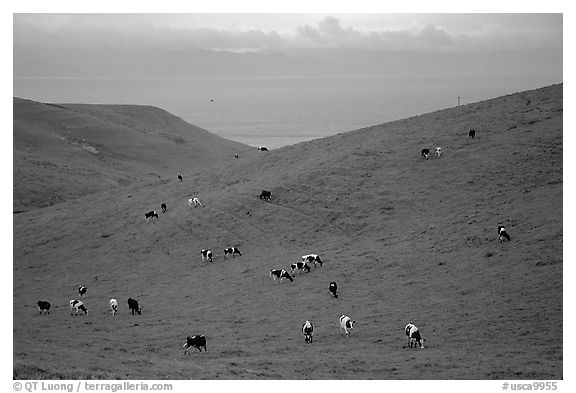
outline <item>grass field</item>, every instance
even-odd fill
[[[26,112],[14,130],[14,218],[13,376],[21,379],[562,379],[563,241],[562,217],[563,85],[553,86],[449,109],[295,145],[265,153],[212,138],[202,148],[221,152],[192,164],[194,153],[156,149],[159,133],[145,134],[149,140],[123,160],[113,146],[130,145],[137,134],[134,121],[145,108],[124,112],[122,139],[116,133],[117,117],[107,119],[112,147],[99,138],[101,158],[94,161],[90,151],[74,157],[77,166],[102,177],[83,177],[86,193],[74,188],[78,173],[69,178],[48,164],[42,168],[50,183],[23,182],[18,176],[25,171],[33,176],[35,168],[21,164],[32,159],[61,164],[63,146],[30,152],[16,142],[18,135],[31,128]],[[307,253],[319,253],[326,262],[289,282],[275,283],[267,277],[271,268],[285,268]],[[408,349],[403,327],[413,320],[426,340],[424,349]],[[87,316],[70,316],[68,301],[78,297],[76,285],[86,285]],[[184,357],[181,347],[187,335],[205,334],[209,352],[191,351]],[[349,339],[339,334],[338,318],[345,313],[358,322]],[[306,319],[314,323],[314,344],[305,344],[300,327]],[[147,225],[143,214],[164,202],[169,210]],[[443,147],[442,158],[421,159],[421,148]],[[143,308],[142,315],[129,315],[127,297],[137,298]],[[156,169],[150,151],[171,156],[164,168]],[[35,303],[41,299],[53,303],[50,315],[39,315]],[[505,225],[513,241],[499,244],[497,224]],[[223,258],[223,248],[237,244],[243,256]],[[214,263],[201,262],[200,249],[209,248],[215,253]],[[117,298],[121,309],[115,317],[108,310],[108,299]],[[103,108],[83,107],[82,116],[99,116]],[[111,166],[130,181],[112,183]],[[338,282],[339,299],[329,296],[328,282]],[[189,208],[186,200],[197,195],[205,207]],[[193,140],[195,130],[183,128],[176,137]],[[262,189],[273,191],[271,203],[257,198]],[[30,146],[46,133],[26,133]],[[48,121],[59,122],[61,113],[50,113]],[[44,206],[31,192],[53,202]],[[229,153],[245,148],[237,161]],[[476,139],[467,138],[471,128],[476,129]],[[175,178],[178,171],[185,175],[182,184]],[[113,185],[98,188],[101,178]],[[87,132],[84,143],[96,145]],[[67,197],[58,198],[58,190],[67,190]],[[161,130],[174,139],[169,126]]]

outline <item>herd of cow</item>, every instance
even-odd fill
[[[290,264],[291,273],[284,269],[271,269],[268,276],[277,283],[286,279],[292,282],[296,271],[302,273],[311,271],[311,264],[322,266],[323,262],[319,254],[310,254],[302,256],[302,261]],[[408,338],[408,348],[417,347],[424,348],[423,340],[417,327],[411,322],[405,326],[405,334]],[[187,336],[183,347],[185,355],[192,346],[202,352],[202,347],[206,351],[206,339],[204,335]],[[340,329],[348,337],[356,322],[346,315],[339,317]],[[87,308],[81,300],[72,299],[70,303],[70,311],[73,316],[81,313],[88,314]],[[313,343],[313,324],[307,319],[301,328],[306,343]],[[136,299],[129,298],[127,302],[130,313],[141,315],[142,309]],[[498,235],[500,242],[512,240],[503,225],[498,225]],[[40,300],[37,304],[40,313],[46,314],[50,312],[51,305],[48,301]],[[224,257],[242,255],[241,251],[235,246],[224,248]],[[201,249],[202,261],[213,262],[213,254],[211,250]],[[109,299],[109,309],[114,316],[118,310],[118,303],[116,299]],[[333,298],[338,298],[336,282],[330,282],[328,289]],[[188,199],[189,208],[203,206],[199,199],[195,197]],[[272,195],[271,191],[263,190],[259,197],[266,201],[270,201]],[[157,211],[153,210],[145,214],[146,222],[151,218],[158,218]],[[81,298],[86,294],[87,288],[83,286],[78,286],[78,291]],[[429,159],[430,149],[422,149],[421,154],[422,158]],[[439,147],[435,148],[436,157],[440,158],[443,150]],[[469,130],[468,138],[475,139],[475,130]],[[162,203],[161,208],[163,213],[167,211],[166,203]],[[183,177],[179,173],[178,180],[182,183]],[[260,151],[268,151],[263,146]]]

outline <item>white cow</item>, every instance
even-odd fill
[[[342,315],[339,320],[340,322],[340,332],[345,331],[347,337],[348,337],[350,333],[348,329],[352,330],[356,321],[351,321],[350,317],[346,316],[347,315]]]
[[[196,197],[192,198],[190,198],[188,199],[188,203],[189,207],[193,207],[202,206],[202,205],[198,198]]]
[[[435,150],[436,155],[439,159],[442,153],[442,148],[440,147],[436,147]]]
[[[112,312],[112,315],[115,315],[118,309],[118,303],[116,299],[112,298],[109,302],[110,311]]]

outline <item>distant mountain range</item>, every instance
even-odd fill
[[[485,51],[465,54],[415,51],[383,51],[352,49],[292,49],[281,52],[262,52],[238,53],[194,49],[176,50],[147,49],[133,50],[79,48],[37,48],[16,46],[14,50],[14,77],[129,77],[256,76],[322,76],[371,75],[443,75],[466,74],[561,74],[562,52],[552,51]]]

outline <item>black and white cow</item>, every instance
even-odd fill
[[[350,330],[354,329],[354,324],[355,326],[356,321],[351,321],[350,317],[346,316],[347,315],[342,315],[339,319],[340,324],[340,328],[339,330],[341,333],[343,329],[345,333],[347,337],[348,337],[350,333],[348,330],[349,328]]]
[[[329,291],[334,298],[338,298],[337,291],[337,286],[336,282],[331,282],[329,285]]]
[[[438,159],[439,157],[440,159],[440,157],[442,153],[442,148],[440,147],[436,147],[435,149],[435,153]]]
[[[87,310],[82,301],[78,300],[70,300],[69,305],[70,303],[70,309],[71,315],[78,315],[80,311],[84,312],[85,315],[87,315]]]
[[[194,347],[195,347],[201,352],[202,352],[201,347],[203,347],[205,351],[207,351],[206,346],[206,339],[204,335],[195,335],[191,337],[189,336],[188,336],[185,343],[183,344],[184,354],[186,354],[189,348]]]
[[[86,294],[87,290],[87,287],[80,285],[78,287],[78,292],[80,296],[81,297],[82,297]]]
[[[112,313],[112,315],[115,315],[117,313],[118,307],[118,303],[116,299],[113,298],[109,300],[109,309]]]
[[[313,341],[313,326],[311,322],[307,320],[303,325],[302,327],[302,331],[305,337],[305,342],[308,343],[312,343]]]
[[[322,266],[323,262],[318,254],[310,254],[302,256],[302,260],[303,262],[307,262],[314,263],[315,267],[317,264],[321,264],[319,265]]]
[[[239,155],[238,154],[234,154],[234,158],[237,159],[239,158]]]
[[[430,153],[430,150],[425,148],[421,150],[421,155],[423,159],[424,157],[427,161]]]
[[[190,198],[188,199],[188,203],[189,207],[193,207],[195,208],[198,206],[203,206],[199,199],[196,197],[192,198]]]
[[[272,269],[271,271],[270,269],[269,277],[274,279],[276,283],[278,278],[280,281],[278,282],[282,282],[285,278],[291,281],[292,283],[293,279],[293,278],[286,270],[282,269]]]
[[[213,255],[212,251],[206,249],[202,249],[201,252],[203,262],[204,261],[206,260],[210,262],[213,262]]]
[[[476,131],[473,129],[469,131],[468,136],[470,138],[474,139],[475,137]]]
[[[498,227],[498,231],[499,239],[501,243],[506,240],[510,242],[511,238],[504,227],[505,226],[499,225]]]
[[[138,301],[132,298],[129,298],[127,302],[128,303],[128,307],[132,315],[133,315],[136,313],[140,315],[141,315],[142,308],[139,305]]]
[[[167,210],[167,206],[166,203],[162,203],[161,205],[161,209],[164,214]]]
[[[413,347],[412,346],[416,347],[416,344],[419,344],[421,349],[423,349],[424,348],[423,343],[424,340],[421,336],[417,327],[411,322],[405,326],[405,333],[408,338],[408,345],[411,349]]]
[[[267,147],[258,147],[258,150],[263,151],[269,152],[268,151]]]
[[[159,217],[155,210],[153,210],[145,214],[146,222],[148,223],[150,218],[157,218]]]
[[[301,273],[305,271],[306,272],[310,272],[311,269],[309,265],[305,262],[296,262],[298,263],[293,263],[290,265],[291,269],[291,273],[293,276],[296,270],[297,270]]]
[[[181,183],[183,179],[182,174],[178,174],[178,179]]]
[[[225,257],[229,254],[230,254],[234,257],[235,255],[239,255],[242,256],[242,254],[239,249],[235,246],[233,246],[225,249],[224,250],[224,257]]]
[[[260,195],[259,198],[268,201],[271,199],[271,191],[263,190]]]
[[[37,303],[37,304],[39,311],[40,314],[45,313],[43,314],[47,314],[50,312],[51,304],[47,301],[39,300]]]

